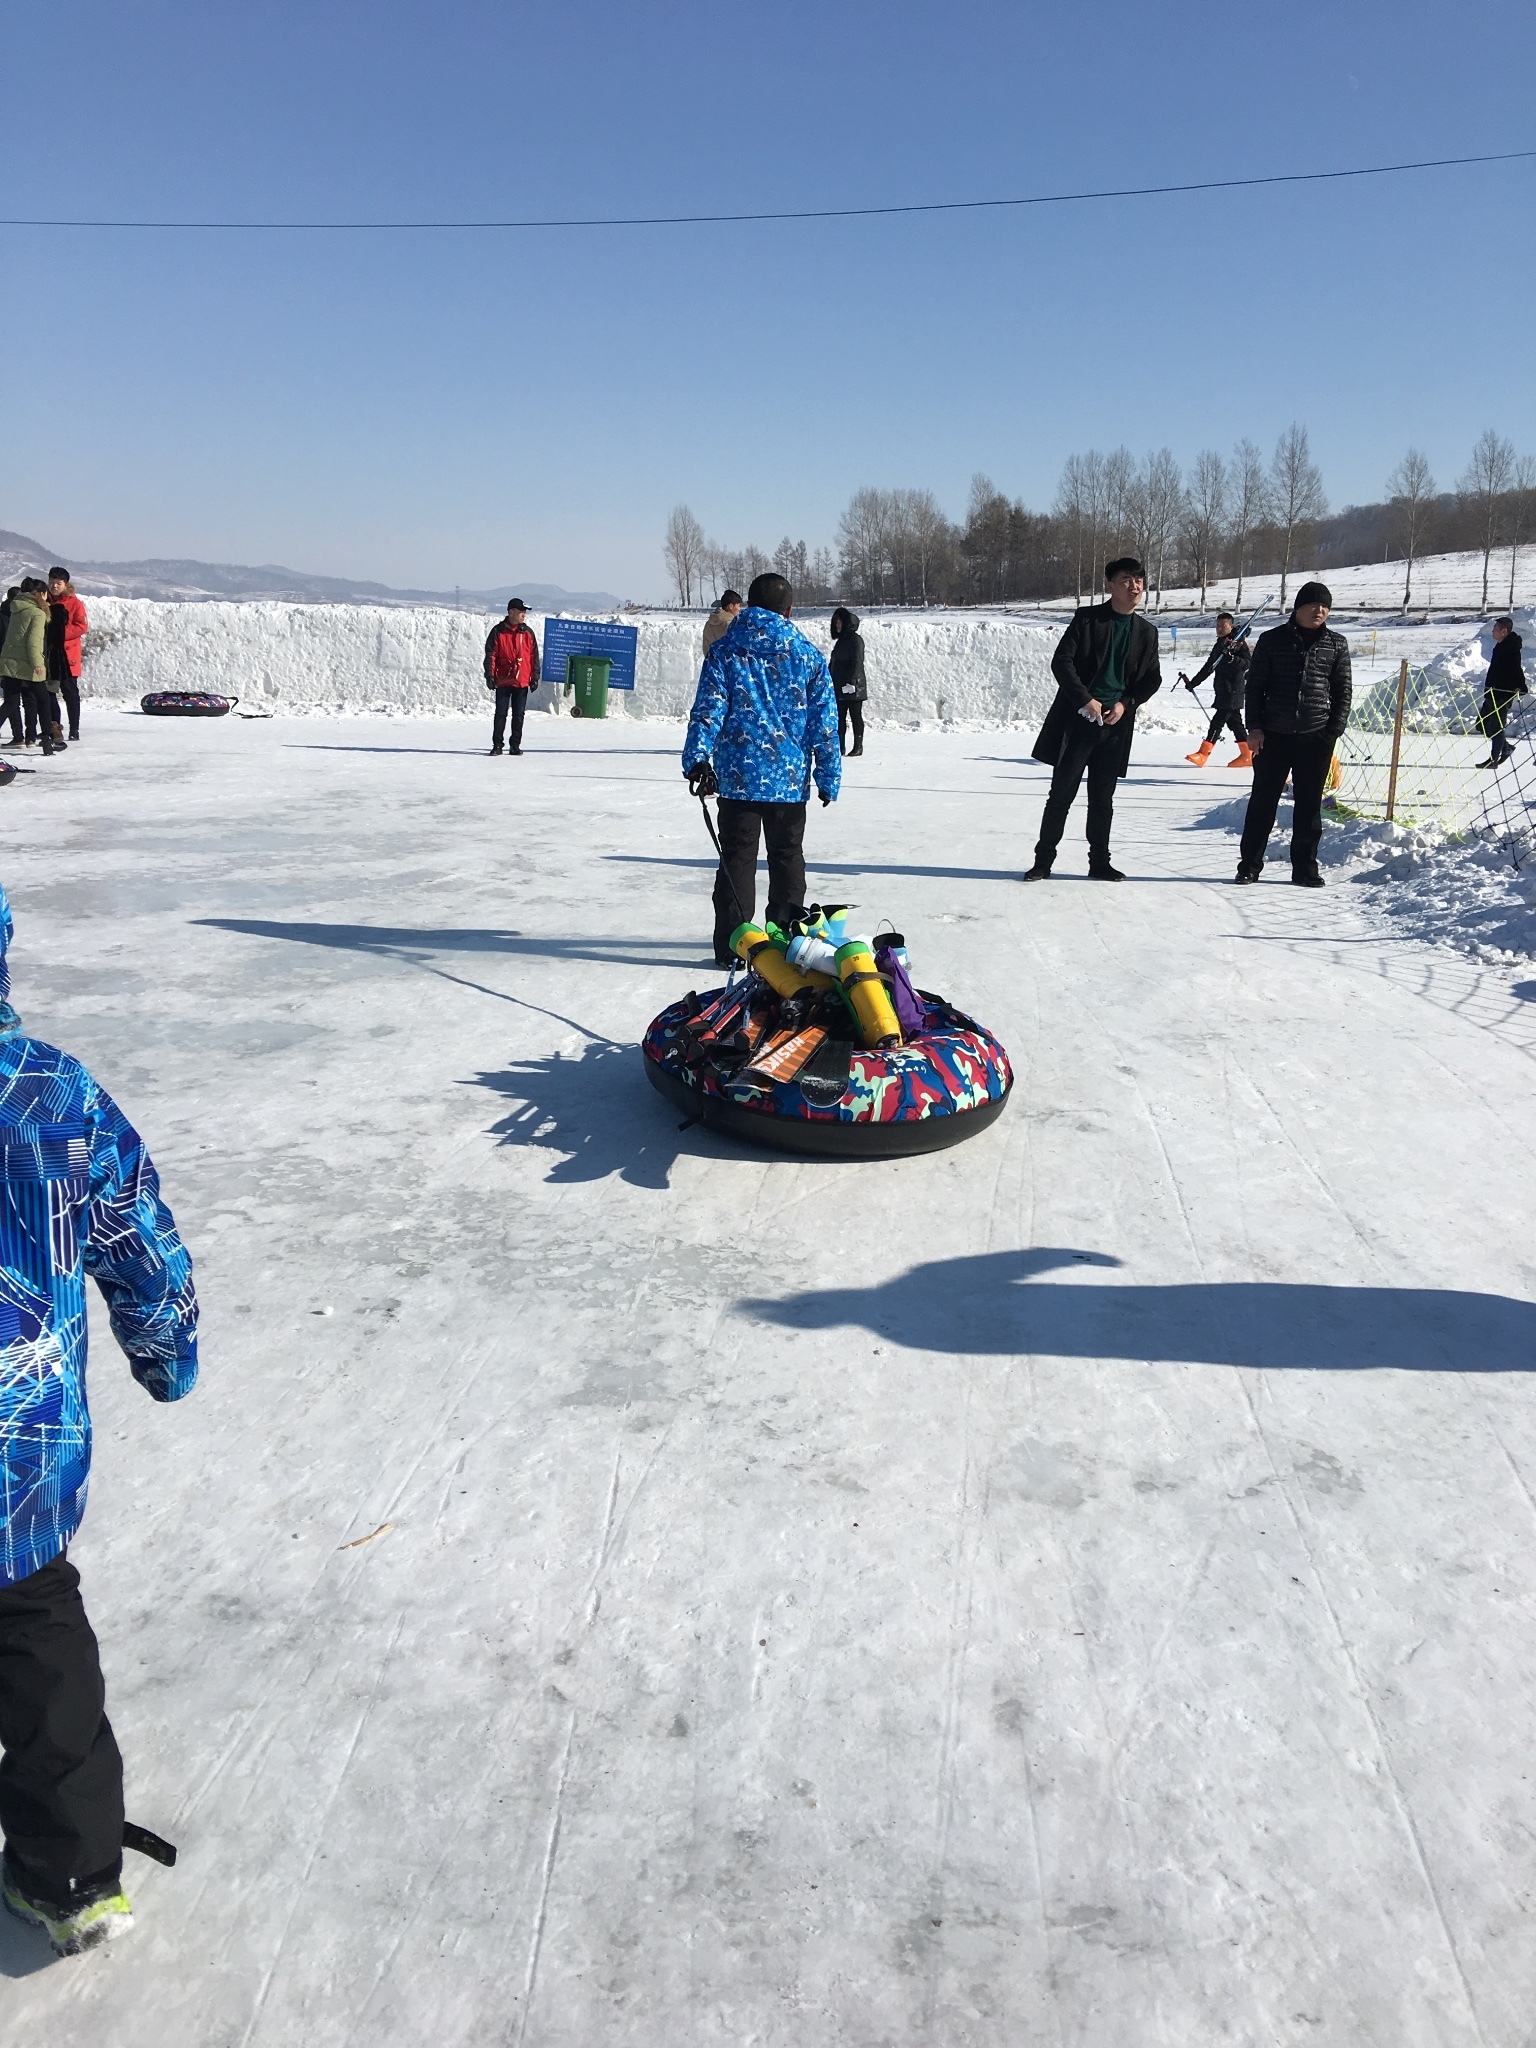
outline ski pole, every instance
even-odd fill
[[[744,910],[726,862],[714,823],[709,812],[706,797],[700,792],[699,799],[705,823],[719,860],[720,872],[724,875],[738,914],[739,923],[748,923],[752,920]]]

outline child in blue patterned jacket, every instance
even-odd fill
[[[122,1759],[105,1713],[99,1653],[66,1551],[84,1512],[92,1444],[85,1388],[87,1335],[84,1277],[95,1278],[135,1377],[157,1401],[180,1400],[195,1384],[197,1309],[190,1262],[143,1144],[111,1099],[76,1060],[25,1033],[10,1003],[6,955],[13,929],[9,902],[0,888],[0,1750],[0,1833],[4,1836],[3,1899],[11,1913],[46,1932],[59,1954],[73,1953],[111,1939],[133,1924],[121,1881],[124,1822]]]

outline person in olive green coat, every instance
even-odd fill
[[[46,629],[49,612],[46,588],[38,579],[28,577],[23,582],[12,604],[0,653],[0,673],[8,698],[15,689],[36,718],[44,755],[56,750],[50,735],[50,718],[46,680]]]

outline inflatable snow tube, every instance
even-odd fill
[[[988,1128],[1005,1108],[1014,1078],[1006,1050],[990,1032],[940,998],[919,990],[926,1012],[925,1028],[899,1046],[876,1050],[828,1043],[831,1059],[819,1058],[793,1081],[764,1080],[738,1065],[734,1070],[704,1053],[690,1024],[720,998],[717,992],[684,998],[663,1011],[650,1025],[641,1044],[647,1077],[663,1096],[694,1119],[746,1142],[803,1154],[850,1159],[892,1158],[943,1149]]]
[[[147,716],[217,717],[226,715],[238,702],[239,698],[204,692],[160,691],[145,695],[141,700],[141,711]]]

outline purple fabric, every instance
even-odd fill
[[[910,1039],[924,1030],[926,1023],[926,1010],[902,964],[889,948],[880,948],[876,954],[876,964],[880,971],[891,980],[893,1004],[904,1038]]]

